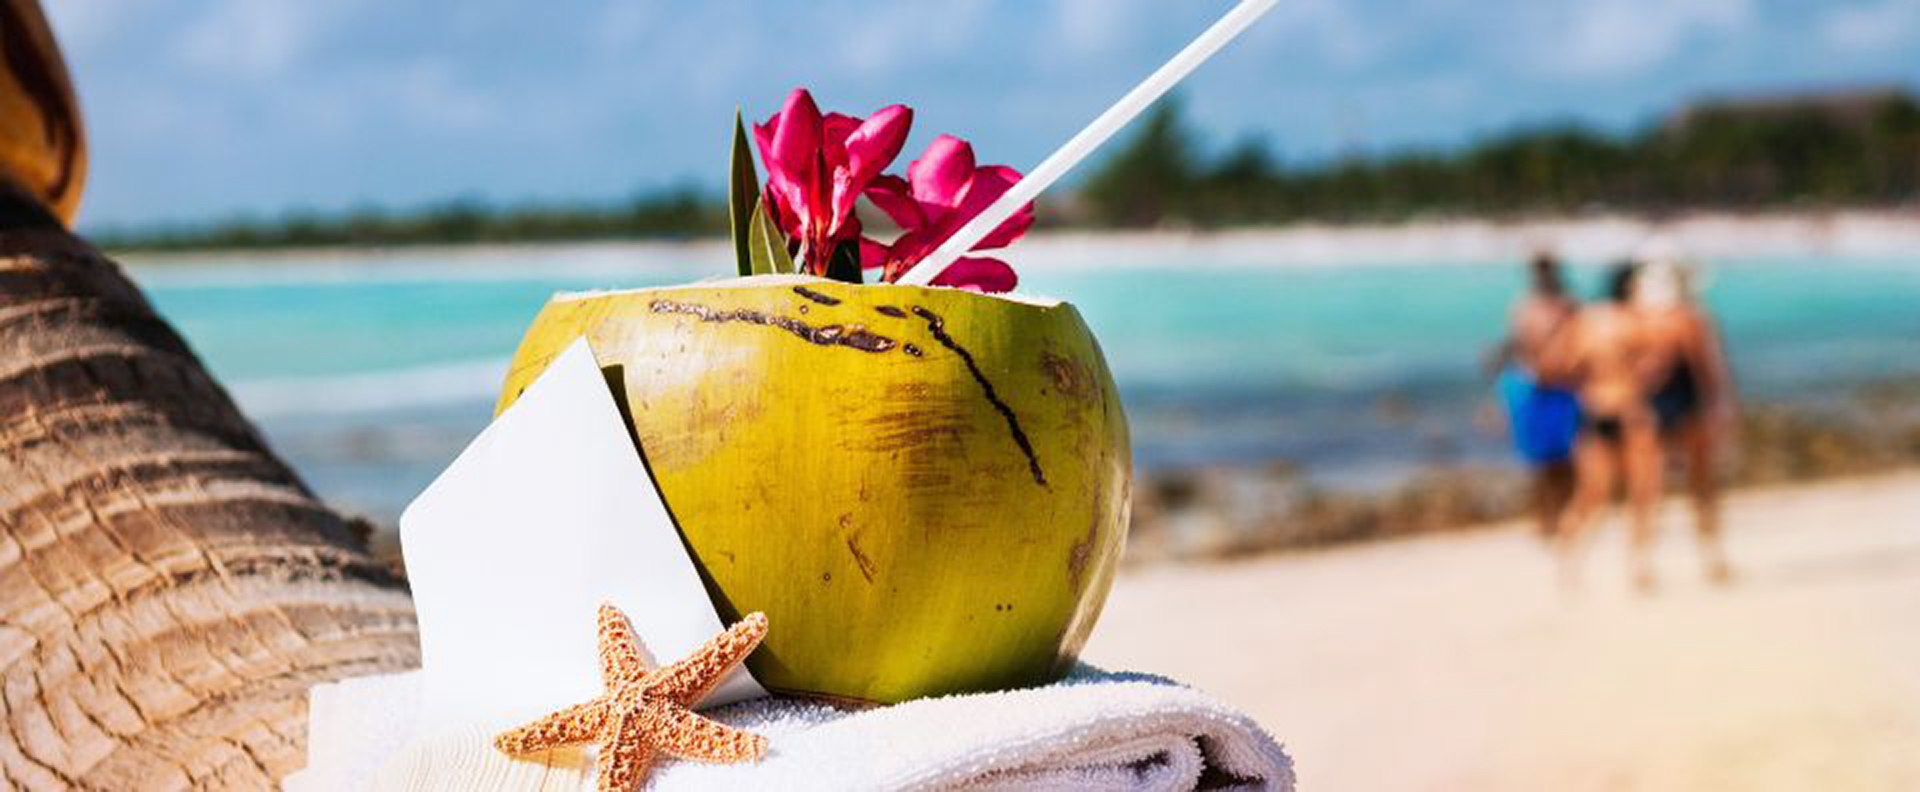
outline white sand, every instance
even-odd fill
[[[1198,232],[1177,230],[1041,230],[1009,249],[1006,258],[1022,272],[1149,267],[1273,267],[1418,263],[1511,264],[1542,245],[1577,260],[1604,260],[1633,254],[1656,237],[1677,253],[1706,258],[1863,256],[1911,259],[1920,247],[1920,208],[1761,212],[1753,213],[1695,212],[1656,221],[1627,213],[1498,220],[1447,216],[1390,223],[1305,222]],[[637,240],[404,246],[388,248],[334,248],[136,253],[123,257],[137,276],[232,278],[234,267],[244,267],[251,277],[421,278],[523,278],[529,275],[620,278],[639,273],[669,273],[689,281],[731,276],[733,248],[722,238],[680,240]]]
[[[1731,549],[1742,576],[1732,589],[1716,590],[1701,582],[1683,510],[1669,506],[1661,558],[1665,587],[1649,599],[1626,589],[1620,526],[1603,526],[1589,560],[1589,591],[1577,600],[1560,596],[1539,543],[1519,527],[1218,565],[1150,568],[1123,575],[1085,657],[1100,666],[1168,673],[1251,711],[1290,748],[1306,790],[1920,790],[1920,472],[1900,475],[1742,494],[1730,504]]]
[[[1701,212],[1659,220],[1619,214],[1504,220],[1442,218],[1367,224],[1300,223],[1189,234],[1173,230],[1129,231],[1050,231],[1037,234],[1011,249],[1009,259],[1024,271],[1067,268],[1165,267],[1171,262],[1201,267],[1251,267],[1453,263],[1478,264],[1515,262],[1537,248],[1548,248],[1575,260],[1598,261],[1639,254],[1656,244],[1671,254],[1712,259],[1849,256],[1911,258],[1920,246],[1920,212],[1909,210],[1849,210],[1828,212],[1779,212],[1740,214]]]

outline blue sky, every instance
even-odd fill
[[[820,0],[757,3],[683,0],[466,0],[428,3],[387,0],[49,0],[49,11],[78,82],[93,142],[93,168],[81,227],[200,221],[299,208],[328,211],[367,204],[406,207],[462,195],[497,201],[609,199],[681,183],[719,189],[733,106],[763,118],[793,85],[809,85],[824,106],[860,115],[897,100],[918,110],[910,156],[938,131],[972,139],[984,160],[1028,168],[1224,11],[1228,0]],[[1614,130],[1640,124],[1690,97],[1872,83],[1920,84],[1920,0],[1583,0],[1283,0],[1271,15],[1192,78],[1183,89],[1192,120],[1214,146],[1263,135],[1286,161],[1459,143],[1514,126],[1572,119]]]

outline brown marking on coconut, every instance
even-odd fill
[[[835,306],[841,304],[841,299],[827,295],[804,286],[794,286],[793,291],[800,296],[817,303],[829,306]],[[802,310],[805,311],[805,306],[801,306]]]
[[[880,414],[865,422],[865,431],[851,442],[850,446],[884,452],[912,449],[942,442],[957,442],[972,429],[965,417],[953,403],[920,405]]]
[[[970,394],[957,394],[922,381],[890,382],[873,397],[872,403],[884,409],[860,421],[842,416],[837,438],[842,447],[855,452],[876,452],[888,454],[892,466],[905,473],[905,482],[913,488],[944,489],[954,482],[948,460],[965,455],[967,439],[977,431],[974,397]]]
[[[1003,417],[1013,441],[1027,458],[1029,470],[1036,484],[1045,488],[1047,481],[1031,442],[1010,406],[1002,399],[994,385],[981,370],[973,355],[948,332],[943,318],[924,307],[914,306],[911,311],[926,323],[928,331],[940,344],[959,357],[973,378],[982,388],[985,397],[997,412]]]
[[[867,556],[858,543],[858,533],[854,532],[847,535],[845,541],[847,547],[854,560],[859,571],[868,584],[873,584],[876,567],[871,558]]]
[[[1081,363],[1071,357],[1048,351],[1041,354],[1041,365],[1056,391],[1079,402],[1086,402],[1099,399],[1100,394],[1092,376]]]
[[[815,326],[796,318],[750,309],[718,310],[703,304],[660,299],[649,304],[654,313],[669,313],[693,316],[704,322],[715,323],[737,322],[783,330],[801,339],[820,346],[840,346],[870,353],[882,353],[893,349],[898,343],[892,338],[874,333],[861,324]]]
[[[1097,518],[1090,521],[1084,534],[1068,551],[1066,569],[1070,585],[1075,590],[1081,589],[1085,576],[1087,566],[1092,554],[1092,550],[1098,537],[1100,522]],[[1092,496],[1097,504],[1103,499],[1100,486],[1096,481]]]

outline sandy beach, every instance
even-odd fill
[[[1909,208],[1734,213],[1703,210],[1663,217],[1604,212],[1585,215],[1499,218],[1445,217],[1414,218],[1399,222],[1304,222],[1270,226],[1203,230],[1100,231],[1050,230],[1024,242],[1022,263],[1043,267],[1120,267],[1148,265],[1171,256],[1219,267],[1389,264],[1408,261],[1474,263],[1516,261],[1534,248],[1547,248],[1574,260],[1602,260],[1630,256],[1652,241],[1682,255],[1705,258],[1754,258],[1839,255],[1908,257],[1920,242],[1920,214]]]
[[[1538,247],[1548,247],[1576,260],[1598,260],[1629,255],[1655,237],[1678,252],[1697,257],[1860,256],[1908,257],[1920,244],[1920,209],[1895,208],[1743,212],[1700,211],[1661,218],[1619,213],[1501,218],[1435,217],[1392,222],[1307,222],[1204,230],[1175,228],[1142,230],[1051,228],[1037,230],[1010,259],[1027,272],[1155,266],[1173,258],[1203,267],[1361,266],[1401,262],[1512,263]],[[603,240],[599,241],[176,251],[127,251],[120,258],[135,270],[219,272],[241,266],[256,274],[283,272],[300,276],[351,271],[352,264],[377,258],[389,277],[404,278],[450,270],[470,278],[523,276],[530,255],[552,262],[543,269],[616,276],[647,270],[683,268],[701,278],[724,270],[732,248],[724,238]]]
[[[1360,267],[1398,263],[1512,263],[1536,247],[1549,247],[1573,259],[1609,259],[1629,255],[1655,238],[1676,251],[1697,257],[1777,257],[1784,255],[1867,255],[1871,257],[1908,257],[1920,244],[1920,212],[1915,209],[1812,209],[1808,211],[1700,212],[1657,218],[1619,213],[1491,219],[1436,217],[1398,222],[1302,222],[1233,228],[1128,230],[1109,228],[1043,228],[1022,242],[1014,261],[1026,272],[1083,268],[1154,267],[1173,257],[1196,267]],[[717,237],[681,240],[627,240],[350,247],[282,247],[196,251],[128,251],[120,257],[135,270],[220,270],[241,266],[258,273],[285,270],[306,276],[347,268],[361,260],[380,259],[389,275],[400,279],[445,269],[472,278],[521,276],[529,256],[571,272],[630,274],[636,270],[683,267],[703,275],[724,271],[733,246]]]
[[[1305,790],[1892,790],[1920,785],[1920,472],[1742,492],[1729,501],[1730,546],[1742,577],[1729,589],[1710,588],[1699,577],[1682,508],[1667,506],[1661,547],[1662,591],[1649,598],[1625,587],[1622,527],[1610,521],[1596,533],[1585,594],[1571,599],[1557,590],[1540,546],[1518,523],[1485,530],[1224,563],[1144,567],[1123,573],[1085,657],[1099,666],[1167,673],[1247,709],[1289,747]]]

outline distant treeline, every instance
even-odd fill
[[[276,219],[241,219],[203,226],[136,230],[108,230],[90,235],[106,249],[156,251],[563,241],[641,238],[681,238],[725,235],[728,224],[726,204],[696,190],[676,190],[637,197],[623,203],[496,208],[478,200],[462,200],[405,212],[365,209],[334,216],[299,212]]]
[[[1515,131],[1451,152],[1416,152],[1282,166],[1264,141],[1250,140],[1208,157],[1184,122],[1178,98],[1162,103],[1089,177],[1076,194],[1042,212],[1042,223],[1136,228],[1166,224],[1207,227],[1318,220],[1394,220],[1423,214],[1500,215],[1607,210],[1656,213],[1685,209],[1739,209],[1889,205],[1920,202],[1920,103],[1903,91],[1879,91],[1698,104],[1634,134],[1610,135],[1575,126]],[[108,231],[92,235],[108,248],[152,250],[389,245],[722,236],[728,224],[722,197],[684,188],[607,204],[497,208],[473,199],[410,211],[361,210],[337,215],[306,213],[188,227]]]
[[[1904,92],[1880,91],[1698,105],[1635,134],[1612,136],[1573,126],[1511,132],[1451,153],[1407,153],[1283,168],[1262,141],[1248,141],[1211,160],[1203,158],[1174,101],[1162,104],[1083,187],[1080,221],[1111,226],[1147,226],[1171,222],[1204,226],[1281,222],[1306,219],[1395,219],[1426,213],[1489,215],[1605,209],[1646,212],[1704,208],[1736,210],[1801,206],[1886,205],[1920,201],[1920,103]]]

